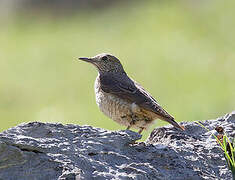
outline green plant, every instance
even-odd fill
[[[232,171],[233,179],[234,180],[235,180],[235,138],[233,138],[232,142],[231,142],[226,134],[226,133],[222,132],[224,133],[217,136],[215,134],[211,133],[217,141],[224,153],[225,158],[228,165],[228,168]],[[199,122],[195,122],[204,128],[209,132],[210,130],[204,126],[204,125]]]

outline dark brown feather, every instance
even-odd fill
[[[164,110],[150,94],[145,90],[144,90],[142,86],[131,79],[124,73],[117,74],[117,73],[113,74],[113,73],[106,73],[99,76],[100,80],[101,88],[104,92],[113,94],[121,98],[126,99],[131,103],[135,103],[140,107],[146,110],[156,113],[156,114],[164,119],[167,119],[174,120],[174,118]]]

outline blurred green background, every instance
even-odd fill
[[[38,8],[28,6],[17,9],[18,4],[2,12],[0,23],[0,117],[1,123],[0,132],[20,123],[33,121],[72,123],[81,125],[85,124],[112,130],[125,129],[103,115],[96,106],[94,92],[94,83],[97,73],[95,68],[86,63],[77,61],[77,57],[92,56],[104,52],[112,53],[120,59],[129,75],[144,86],[170,114],[176,117],[176,121],[189,121],[211,119],[216,118],[235,109],[235,10],[235,1],[230,0],[226,1],[168,1],[122,1],[106,5],[105,0],[99,8],[95,5],[75,6],[71,9],[67,8],[65,12],[63,7],[51,9],[42,7]],[[165,125],[163,121],[158,121],[153,127]],[[143,134],[145,138],[151,131],[150,130]]]

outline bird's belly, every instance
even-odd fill
[[[122,125],[129,126],[131,119],[132,118],[124,118],[131,114],[131,104],[128,102],[115,96],[111,94],[100,91],[96,93],[96,102],[99,107],[100,110],[106,115],[115,121]]]
[[[107,93],[106,93],[101,90],[101,91],[96,92],[96,102],[99,107],[100,110],[107,116],[118,123],[125,126],[129,126],[133,128],[138,128],[136,129],[143,128],[148,129],[149,126],[153,124],[155,118],[152,117],[140,110],[142,112],[133,112],[133,102],[132,104],[111,94]]]

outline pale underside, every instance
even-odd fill
[[[153,124],[154,120],[158,118],[158,116],[154,113],[145,110],[139,107],[137,104],[128,102],[129,101],[120,98],[116,96],[109,93],[104,92],[98,85],[98,76],[95,82],[95,86],[96,102],[99,107],[100,110],[107,116],[118,123],[127,127],[129,127],[137,129],[146,129]]]

